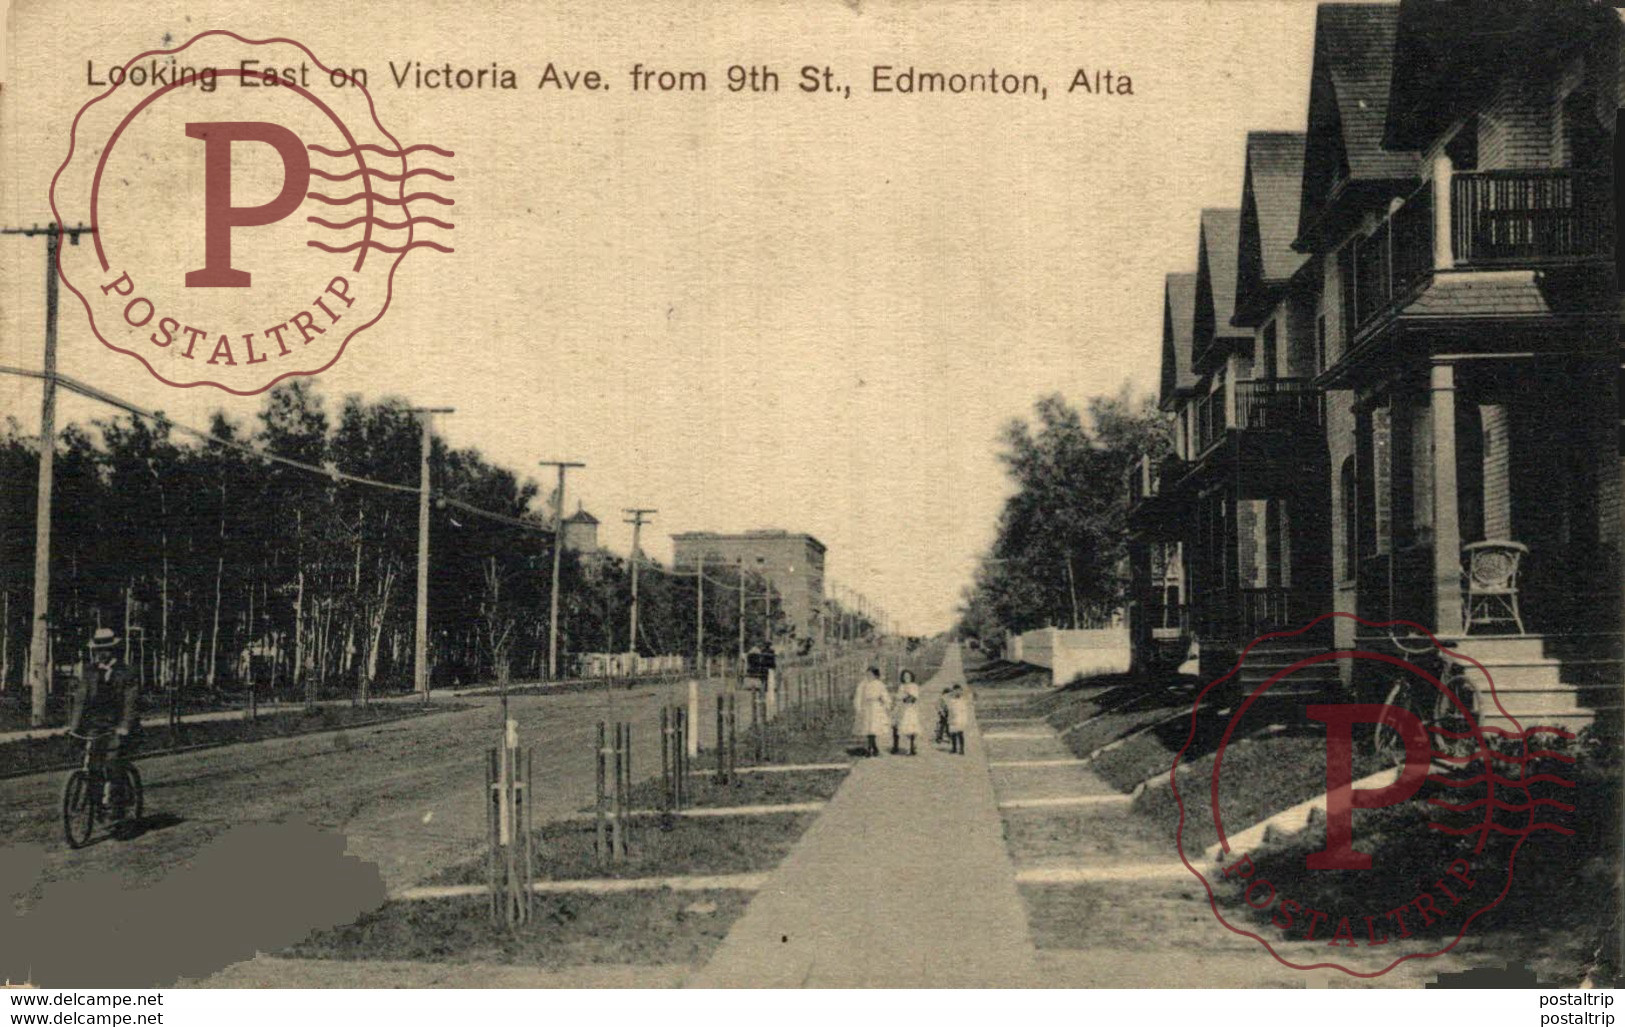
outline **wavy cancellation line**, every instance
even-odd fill
[[[379,250],[391,253],[404,253],[415,248],[428,248],[447,253],[454,253],[454,249],[433,241],[425,240],[414,241],[404,246],[398,247],[372,241],[357,241],[338,248],[316,240],[307,240],[307,246],[318,248],[331,253],[345,253],[364,248],[368,250]]]
[[[1564,787],[1571,788],[1575,787],[1575,783],[1552,774],[1537,774],[1526,779],[1516,780],[1506,778],[1499,774],[1482,773],[1472,778],[1459,781],[1430,774],[1427,779],[1431,783],[1453,788],[1466,788],[1488,781],[1500,786],[1523,790],[1537,783],[1552,782]]]
[[[342,230],[361,224],[367,224],[391,230],[401,230],[420,224],[428,224],[448,230],[454,229],[454,224],[429,216],[412,216],[400,222],[393,222],[377,217],[360,216],[344,222],[335,222],[314,216],[307,216],[306,220],[325,228]]]
[[[365,143],[357,146],[342,150],[329,149],[318,144],[307,144],[307,149],[326,156],[335,157],[350,157],[362,152],[371,152],[388,157],[402,157],[417,151],[428,151],[444,157],[455,157],[455,152],[428,144],[414,144],[401,149],[390,149],[373,143]]]
[[[420,200],[427,200],[446,205],[453,205],[455,201],[434,193],[426,192],[414,193],[397,199],[370,192],[359,192],[341,199],[314,192],[305,194],[307,198],[333,205],[345,205],[359,200],[370,199],[374,202],[392,205],[402,205]]]
[[[1487,805],[1493,809],[1514,812],[1526,812],[1538,806],[1544,805],[1553,807],[1565,812],[1573,812],[1577,807],[1546,797],[1532,799],[1528,802],[1515,804],[1491,797],[1482,797],[1466,804],[1452,804],[1436,798],[1428,799],[1429,804],[1453,812],[1469,812],[1476,808]]]
[[[428,175],[443,181],[455,181],[455,176],[430,168],[413,168],[401,174],[369,169],[365,172],[367,176],[393,182],[399,182],[416,175]],[[331,181],[344,181],[363,175],[362,169],[356,168],[344,174],[334,174],[311,166],[310,174]]]
[[[1568,836],[1575,833],[1572,829],[1548,822],[1539,822],[1524,828],[1508,828],[1491,820],[1474,827],[1458,828],[1431,821],[1428,826],[1445,834],[1464,836],[1478,834],[1487,835],[1491,831],[1510,836],[1526,836],[1538,830],[1551,830]]]

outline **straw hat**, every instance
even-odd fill
[[[109,649],[118,645],[120,640],[115,632],[109,628],[97,628],[90,641],[89,646],[92,650]]]

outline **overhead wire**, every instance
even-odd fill
[[[382,481],[342,471],[335,465],[316,465],[279,454],[239,440],[228,439],[174,420],[163,413],[146,409],[132,402],[60,373],[49,374],[43,371],[0,365],[0,374],[54,381],[63,389],[167,426],[171,429],[214,445],[238,451],[263,460],[326,477],[331,480],[415,495],[423,490],[418,486]],[[430,488],[430,497],[445,506],[453,507],[466,513],[509,525],[552,535],[554,530],[547,525],[483,509]]]

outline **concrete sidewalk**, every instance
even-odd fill
[[[953,756],[923,740],[918,757],[888,756],[860,761],[824,812],[751,903],[707,966],[689,978],[688,987],[880,987],[903,988],[1035,986],[1039,980],[1023,903],[1016,887],[978,731],[967,732],[967,756]],[[964,677],[958,650],[951,648],[936,676],[921,688],[929,713],[941,688]]]

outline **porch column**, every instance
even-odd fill
[[[1441,153],[1435,159],[1432,166],[1433,240],[1433,265],[1435,270],[1447,270],[1454,267],[1451,208],[1453,162],[1448,155]]]
[[[1433,506],[1434,630],[1447,637],[1460,631],[1463,621],[1461,590],[1461,543],[1457,490],[1456,395],[1453,364],[1436,362],[1431,369],[1431,379]]]

